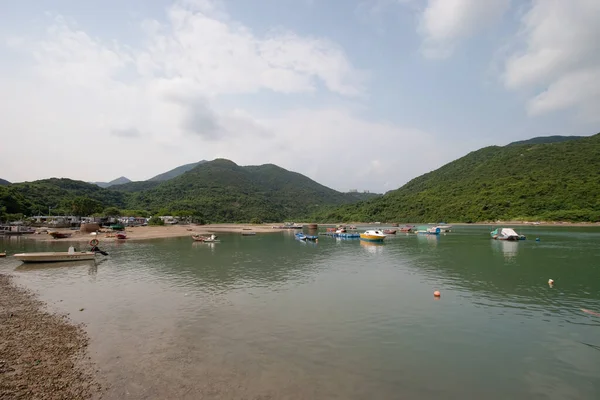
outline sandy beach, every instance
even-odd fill
[[[245,231],[252,231],[258,234],[265,234],[279,232],[283,229],[273,228],[279,224],[267,225],[237,224],[222,224],[200,225],[189,224],[191,225],[146,226],[128,227],[125,230],[127,237],[127,241],[133,241],[190,236],[194,234],[199,234],[204,235],[224,233],[239,233],[240,235]],[[71,237],[62,239],[55,239],[46,233],[27,235],[23,235],[25,238],[44,241],[63,242],[70,241],[87,242],[96,237],[100,242],[116,241],[114,233],[108,229],[102,229],[97,235],[66,229],[56,229],[57,232],[71,233]]]
[[[26,289],[16,286],[9,275],[0,274],[0,399],[87,399],[100,392],[100,387],[95,380],[92,367],[86,357],[89,338],[82,327],[71,324],[65,317],[44,311],[45,305]]]

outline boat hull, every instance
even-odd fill
[[[41,252],[39,253],[27,253],[15,254],[14,257],[19,260],[25,263],[37,263],[60,262],[72,261],[89,260],[95,259],[95,252],[78,252],[74,253],[62,252]]]
[[[385,238],[385,235],[384,237],[373,235],[364,234],[360,234],[360,239],[364,241],[373,242],[383,242]]]

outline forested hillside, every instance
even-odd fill
[[[594,136],[554,143],[526,144],[514,144],[504,147],[492,146],[475,151],[436,170],[413,179],[402,187],[379,198],[315,214],[315,218],[321,221],[392,221],[433,222],[437,221],[468,222],[523,219],[534,220],[600,221],[600,134]]]

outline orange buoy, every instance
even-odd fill
[[[441,295],[440,291],[436,291],[438,290],[434,291],[434,297],[440,297]]]

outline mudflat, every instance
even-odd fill
[[[0,399],[50,399],[54,400],[87,399],[100,394],[101,389],[95,378],[92,365],[87,356],[88,337],[82,327],[70,323],[66,317],[46,312],[44,303],[40,301],[29,291],[15,285],[9,275],[0,274]]]

